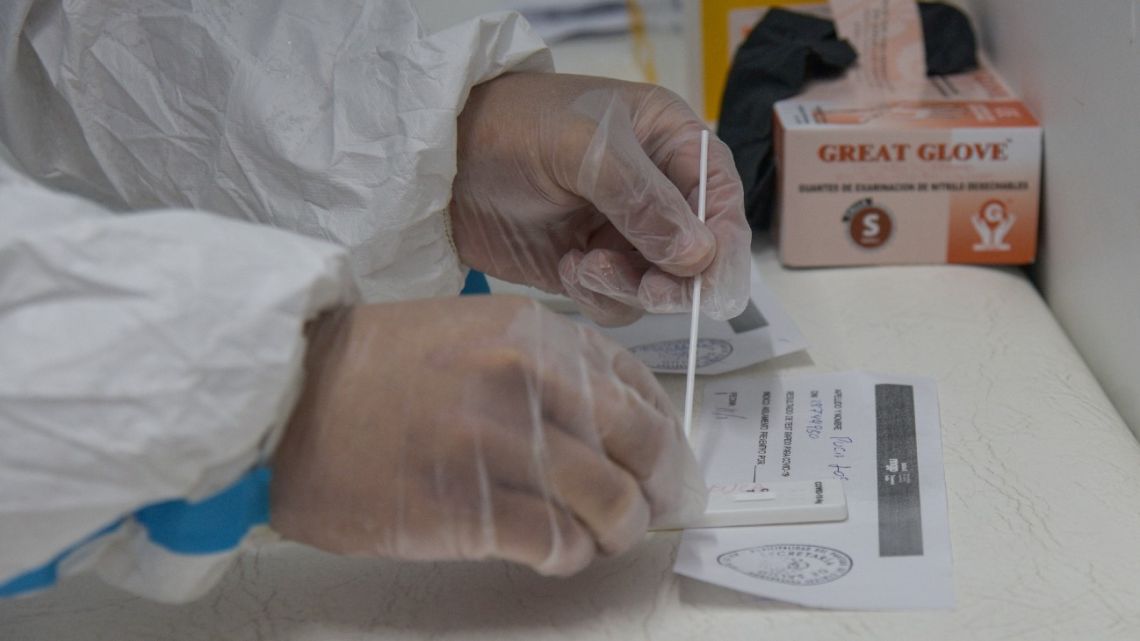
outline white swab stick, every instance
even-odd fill
[[[692,426],[699,319],[701,302],[702,274],[697,274],[694,279],[693,287],[686,388],[683,423],[683,430],[686,438],[690,438]],[[707,129],[701,131],[699,188],[698,203],[698,217],[701,223],[705,223],[706,209],[706,194],[708,166],[708,146],[709,138]]]
[[[847,503],[842,483],[833,479],[823,481],[734,484],[711,488],[704,514],[683,522],[658,522],[652,530],[766,525],[788,523],[807,523],[845,520],[847,516]],[[683,427],[685,438],[691,441],[702,277],[699,273],[694,277]],[[702,130],[700,156],[700,176],[698,202],[698,217],[703,225],[705,221],[709,133]]]

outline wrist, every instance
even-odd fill
[[[300,494],[308,484],[305,480],[320,471],[311,469],[312,444],[320,425],[321,408],[328,405],[329,385],[337,369],[337,363],[344,353],[346,329],[355,308],[348,307],[327,310],[305,324],[303,332],[307,344],[303,367],[301,389],[296,402],[285,424],[282,435],[270,463],[273,472],[269,490],[269,523],[271,528],[285,538],[303,542],[307,540],[303,510],[299,508],[305,500]]]

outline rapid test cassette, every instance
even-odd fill
[[[789,481],[765,483],[723,483],[710,486],[706,509],[702,515],[689,517],[678,523],[663,523],[654,530],[731,527],[842,521],[848,517],[846,498],[842,482],[837,480],[819,480],[815,481]]]
[[[707,506],[704,514],[687,527],[733,527],[738,526],[839,521],[847,519],[847,505],[842,482],[837,480],[821,480],[817,481],[790,481],[771,483],[751,483],[717,484],[710,487]]]

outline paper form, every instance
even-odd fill
[[[807,341],[772,292],[763,282],[753,262],[750,300],[743,314],[728,321],[716,321],[706,317],[700,322],[696,373],[702,375],[726,373],[777,357],[806,349]],[[685,374],[688,362],[690,314],[648,314],[629,326],[613,328],[596,327],[604,334],[627,348],[652,370],[659,373]],[[586,317],[576,314],[571,317],[576,321],[594,325]]]
[[[920,378],[851,373],[726,378],[707,383],[694,436],[694,449],[708,484],[841,479],[847,494],[849,520],[834,523],[686,530],[674,569],[683,575],[764,597],[820,608],[867,609],[950,608],[954,605],[951,556],[936,387],[933,381]]]

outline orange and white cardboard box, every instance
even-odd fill
[[[1042,131],[1039,122],[990,68],[984,66],[966,74],[929,78],[908,95],[875,101],[850,78],[818,83],[796,98],[777,103],[775,111],[780,210],[776,231],[782,263],[795,267],[873,264],[930,263],[1028,264],[1036,257],[1041,165]]]

